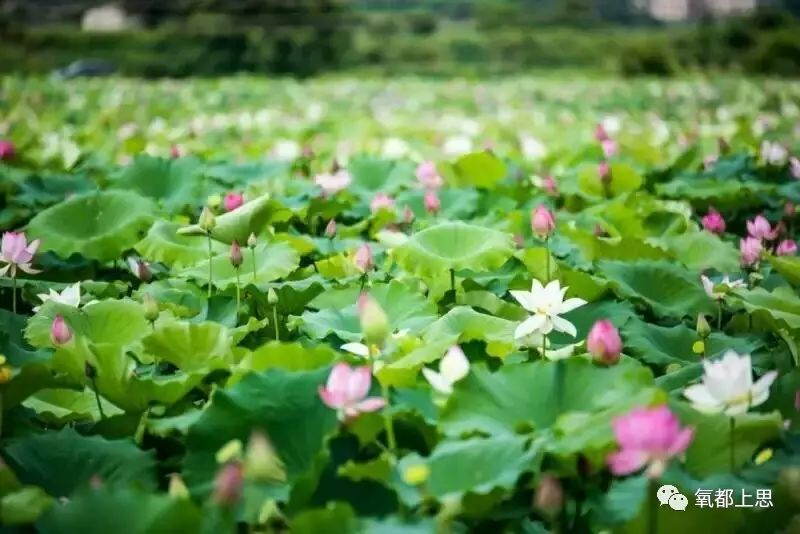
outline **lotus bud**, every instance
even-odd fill
[[[611,179],[611,169],[609,163],[606,161],[602,161],[598,166],[598,171],[599,179],[601,183],[606,184],[610,183]]]
[[[144,293],[143,298],[144,316],[147,321],[153,324],[157,319],[159,315],[159,307],[158,303],[154,297],[148,293]]]
[[[542,183],[542,187],[548,195],[555,196],[558,194],[558,189],[557,184],[555,180],[552,175],[548,175],[543,178]]]
[[[232,265],[235,269],[239,268],[243,262],[243,255],[239,244],[235,239],[232,243],[230,248],[229,259]]]
[[[761,240],[753,237],[747,237],[740,240],[740,253],[742,266],[751,267],[759,262],[763,248]]]
[[[274,449],[267,436],[262,432],[256,431],[251,434],[248,444],[244,462],[244,471],[247,478],[263,482],[284,482],[286,479],[286,472],[284,464]]]
[[[251,232],[247,240],[247,246],[252,249],[254,249],[258,243],[257,238],[255,234]]]
[[[181,157],[181,152],[180,147],[176,145],[172,145],[170,148],[170,155],[172,159],[177,159]]]
[[[179,473],[174,473],[169,476],[168,494],[171,498],[182,500],[188,500],[190,497],[189,491]]]
[[[441,208],[441,204],[437,194],[435,190],[430,190],[425,193],[424,198],[424,206],[426,210],[429,214],[435,215]]]
[[[51,340],[55,346],[62,345],[67,343],[72,339],[73,335],[67,323],[62,315],[56,315],[51,325],[50,334]]]
[[[230,212],[238,208],[244,204],[244,198],[242,194],[238,193],[229,193],[224,196],[223,201],[223,207],[226,212]]]
[[[389,320],[385,312],[378,302],[367,294],[363,294],[359,297],[357,306],[360,324],[367,345],[375,345],[382,346],[385,340],[390,334]]]
[[[204,206],[199,219],[198,223],[200,227],[204,232],[208,233],[212,232],[216,224],[216,220],[214,215],[208,207],[209,206]]]
[[[129,257],[127,261],[129,268],[136,278],[144,282],[149,282],[152,278],[152,273],[147,262],[139,258]]]
[[[15,156],[16,152],[15,146],[10,140],[0,139],[0,161],[6,161],[11,159]]]
[[[780,242],[776,248],[776,255],[781,256],[792,256],[796,255],[798,248],[795,240],[787,239]]]
[[[539,205],[534,211],[531,216],[531,227],[534,233],[543,238],[549,237],[555,229],[555,218],[551,210],[550,210],[544,205]]]
[[[243,486],[243,470],[240,462],[232,462],[224,465],[218,472],[214,482],[214,488],[212,498],[215,503],[222,506],[230,507],[236,504],[241,497]]]
[[[337,225],[335,219],[330,219],[325,228],[324,234],[327,238],[332,239],[334,238],[337,232]]]
[[[705,230],[714,234],[721,235],[725,232],[726,226],[725,220],[719,212],[710,207],[708,213],[702,217],[702,223]]]
[[[596,362],[607,365],[615,364],[619,360],[622,349],[622,342],[618,332],[611,321],[605,319],[596,321],[591,329],[587,337],[586,344],[588,350],[593,356]]]
[[[564,505],[564,491],[562,486],[558,479],[552,474],[547,473],[543,474],[535,491],[534,498],[534,507],[546,516],[554,516],[558,514]]]
[[[704,340],[710,336],[711,330],[709,323],[706,319],[704,314],[700,313],[697,318],[696,330],[699,337]]]
[[[359,270],[364,273],[372,269],[373,265],[373,258],[371,250],[367,243],[363,243],[357,250],[354,257],[354,263]]]

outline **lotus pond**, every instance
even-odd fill
[[[294,532],[298,533],[561,532],[790,532],[800,529],[800,261],[795,240],[800,183],[800,85],[738,79],[655,81],[509,79],[494,81],[353,80],[267,81],[251,78],[156,83],[112,79],[68,82],[5,78],[0,101],[0,401],[0,520],[7,532]]]

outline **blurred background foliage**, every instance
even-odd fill
[[[124,75],[150,77],[214,76],[242,72],[303,76],[344,69],[381,74],[478,75],[505,74],[552,68],[625,74],[667,76],[694,70],[727,71],[783,76],[800,76],[800,0],[215,0],[124,0],[114,3],[93,0],[0,0],[0,73],[46,73],[80,58],[110,61]],[[124,24],[113,28],[92,26],[88,13],[99,8],[116,10],[124,15]],[[682,16],[658,16],[657,9],[673,9],[679,4],[686,9]],[[719,11],[719,5],[747,7]]]

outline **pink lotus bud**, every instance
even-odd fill
[[[176,159],[180,158],[182,154],[180,147],[177,145],[172,145],[170,148],[170,154],[171,158]]]
[[[243,255],[240,246],[238,242],[234,240],[231,245],[230,250],[229,257],[230,261],[234,268],[238,269],[241,265],[243,261]]]
[[[370,207],[372,213],[376,213],[382,209],[391,210],[395,208],[395,203],[392,197],[384,193],[377,193],[371,202]]]
[[[555,180],[552,175],[548,175],[543,178],[542,183],[542,187],[546,193],[552,196],[556,196],[558,193],[558,189],[557,184]]]
[[[795,241],[790,239],[780,241],[776,249],[776,254],[779,256],[792,256],[796,255],[797,251],[797,245]]]
[[[0,139],[0,161],[4,161],[12,159],[16,155],[16,150],[14,144],[9,140]]]
[[[63,316],[59,315],[56,315],[51,325],[50,334],[51,340],[54,345],[62,345],[67,343],[72,339],[73,335]]]
[[[330,239],[334,238],[337,232],[337,225],[335,219],[330,219],[325,228],[324,232],[326,237]]]
[[[790,201],[786,201],[784,205],[783,213],[786,218],[791,219],[795,218],[796,212],[796,207],[794,203]]]
[[[243,469],[240,463],[236,462],[232,462],[224,465],[218,472],[214,481],[214,489],[212,497],[213,501],[220,505],[229,507],[235,505],[241,497],[244,482]]]
[[[605,157],[610,158],[616,155],[619,149],[616,141],[609,139],[601,142],[601,147]]]
[[[562,486],[558,479],[552,474],[547,473],[542,475],[541,479],[535,490],[534,499],[534,507],[547,516],[554,516],[558,514],[564,505],[564,491]]]
[[[357,250],[354,257],[354,261],[357,268],[362,272],[366,272],[372,269],[373,265],[373,258],[371,250],[366,243],[360,246]]]
[[[611,179],[611,170],[610,165],[607,161],[603,161],[598,164],[598,172],[599,180],[603,183],[609,183]]]
[[[403,215],[403,219],[406,224],[410,224],[413,220],[414,218],[414,214],[410,207],[408,205],[404,206]]]
[[[240,207],[244,202],[244,198],[242,194],[238,193],[229,193],[224,196],[223,203],[224,211],[228,212],[232,211]]]
[[[725,232],[726,224],[722,215],[713,208],[709,208],[708,213],[702,217],[702,223],[705,230],[714,234],[721,235]]]
[[[740,248],[741,262],[743,266],[747,267],[755,265],[759,261],[763,247],[761,241],[754,237],[748,237],[740,240]]]
[[[622,342],[618,332],[611,321],[603,319],[595,322],[587,337],[586,344],[588,351],[593,355],[596,362],[608,365],[616,363],[619,359],[622,348]]]
[[[534,233],[544,238],[548,237],[555,230],[555,221],[554,214],[544,205],[539,205],[533,212],[531,216],[531,227]]]
[[[416,169],[416,175],[417,179],[422,186],[427,189],[437,189],[441,187],[443,183],[443,181],[437,170],[435,163],[431,161],[427,161],[420,163]]]
[[[441,206],[440,201],[435,190],[430,190],[425,193],[424,200],[424,204],[426,211],[430,214],[434,215],[440,210]]]
[[[597,141],[601,143],[605,141],[610,139],[610,138],[605,128],[602,123],[598,123],[596,127],[594,136]]]

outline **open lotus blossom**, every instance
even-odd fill
[[[325,196],[331,196],[347,188],[352,181],[352,177],[348,171],[344,169],[340,169],[334,172],[317,174],[314,178],[314,184],[321,188]]]
[[[439,211],[441,207],[441,203],[437,194],[435,190],[430,190],[425,193],[424,198],[424,206],[426,210],[430,214],[435,215]]]
[[[761,240],[754,237],[748,237],[740,240],[740,250],[741,262],[743,266],[748,267],[755,265],[759,262],[763,248]]]
[[[761,215],[757,215],[753,220],[748,220],[746,224],[749,236],[755,238],[763,240],[772,240],[776,238],[780,230],[780,226],[778,225],[773,229],[767,219]]]
[[[696,410],[706,413],[718,413],[722,412],[730,416],[746,413],[749,408],[760,405],[768,399],[770,387],[777,377],[777,371],[769,371],[753,383],[752,374],[751,358],[749,354],[741,355],[729,349],[719,360],[703,360],[704,374],[701,383],[689,386],[683,390],[684,396],[691,401]]]
[[[788,152],[786,148],[779,143],[764,140],[761,146],[761,158],[766,163],[777,166],[783,165],[787,160],[788,156]]]
[[[372,372],[369,366],[351,367],[345,363],[339,363],[334,366],[324,387],[320,386],[319,393],[324,405],[336,410],[338,417],[342,421],[356,417],[361,413],[377,411],[384,407],[386,403],[384,399],[379,397],[368,397],[372,376]]]
[[[528,311],[533,314],[516,327],[515,334],[515,339],[524,338],[535,332],[546,335],[554,330],[566,333],[574,337],[577,333],[575,326],[560,316],[586,304],[585,300],[578,298],[563,299],[568,287],[561,288],[559,280],[554,280],[544,286],[534,278],[530,292],[517,290],[511,291],[512,296]]]
[[[416,177],[422,187],[429,190],[434,189],[434,190],[439,188],[443,185],[443,181],[437,170],[435,163],[432,161],[426,161],[419,164],[416,169]]]
[[[721,235],[725,232],[726,224],[722,215],[713,208],[709,208],[708,213],[702,217],[702,224],[705,230],[714,234]]]
[[[0,269],[0,276],[4,276],[7,274],[12,278],[16,277],[17,268],[29,274],[35,274],[41,272],[30,267],[41,242],[37,239],[28,244],[25,232],[5,232],[2,237],[2,244],[0,247],[0,264],[4,264]]]
[[[780,242],[776,248],[775,255],[782,256],[791,256],[796,255],[798,247],[795,241],[790,239],[788,239]]]
[[[594,357],[596,362],[604,364],[611,364],[615,363],[619,360],[622,349],[622,342],[618,331],[610,320],[604,319],[596,321],[588,335],[586,341],[586,346],[588,350]]]
[[[725,275],[721,281],[715,284],[711,279],[704,275],[701,275],[701,282],[705,292],[711,299],[718,300],[723,300],[729,291],[745,287],[745,282],[742,280],[731,280],[728,275]],[[723,288],[717,289],[714,288],[720,286],[724,286],[728,289]]]
[[[422,372],[425,378],[436,391],[444,395],[448,395],[452,393],[454,384],[465,377],[469,373],[470,365],[468,360],[460,347],[456,345],[450,348],[443,358],[439,361],[439,372],[429,368],[423,368]]]
[[[0,139],[0,161],[4,161],[12,159],[15,156],[16,150],[14,145],[10,140]]]
[[[68,286],[60,292],[56,291],[49,287],[47,294],[38,294],[37,296],[40,300],[42,304],[49,301],[76,308],[80,308],[81,295],[80,282],[75,283],[75,284]],[[33,308],[33,312],[38,312],[42,305]]]
[[[693,439],[693,428],[681,427],[677,418],[665,404],[654,408],[635,408],[630,412],[614,419],[611,426],[620,449],[608,457],[608,464],[613,474],[619,476],[625,476],[646,468],[645,474],[649,478],[657,478],[662,475],[670,459],[683,454]]]
[[[238,193],[229,193],[224,196],[223,203],[223,207],[226,212],[230,212],[238,208],[244,204],[244,198],[242,194]]]
[[[383,209],[389,210],[393,210],[395,206],[395,203],[393,198],[387,194],[383,193],[377,193],[373,198],[370,204],[370,209],[373,214]]]
[[[543,238],[549,237],[555,229],[555,217],[552,211],[544,205],[538,205],[531,215],[531,227],[534,233]]]
[[[800,159],[796,157],[792,156],[789,160],[789,170],[792,177],[796,179],[800,179]]]

